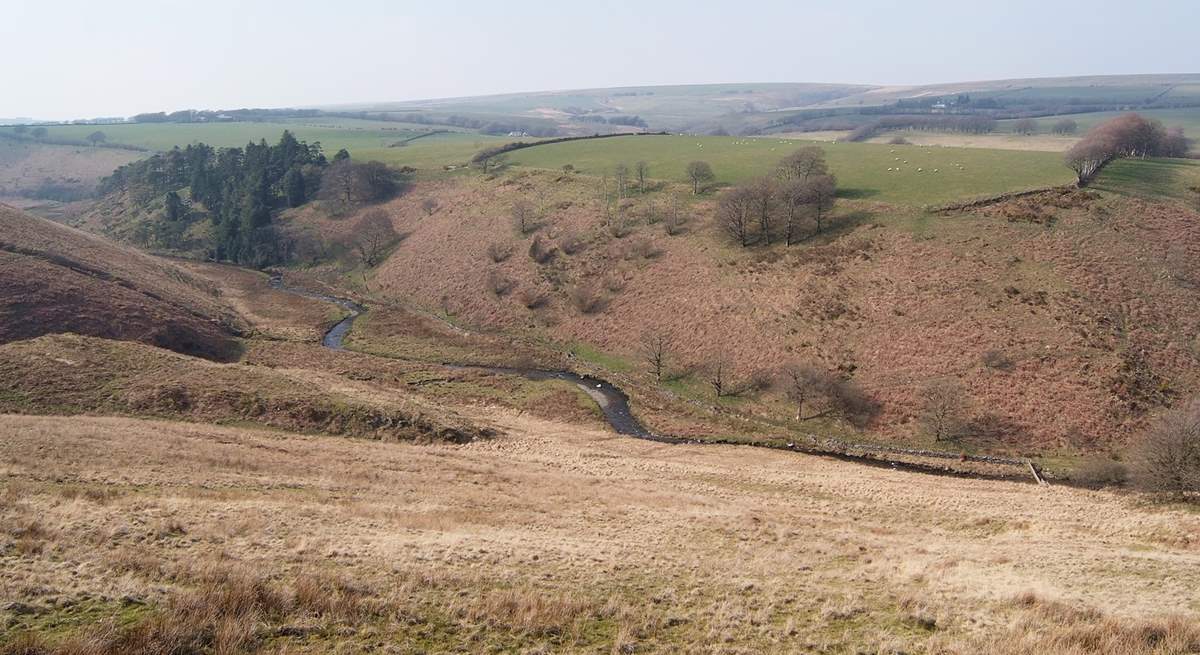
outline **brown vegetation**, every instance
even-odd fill
[[[232,335],[245,327],[221,302],[214,287],[172,263],[0,205],[0,343],[54,333],[71,332],[146,343],[177,351],[223,361],[236,357],[239,347]]]

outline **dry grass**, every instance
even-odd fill
[[[0,615],[2,653],[231,652],[367,652],[389,643],[402,652],[836,652],[1025,653],[1185,653],[1196,648],[1195,590],[1200,584],[1199,517],[1171,510],[1139,506],[1110,493],[922,476],[781,453],[723,447],[663,446],[481,408],[476,418],[502,426],[511,437],[467,446],[433,447],[299,436],[254,430],[115,418],[0,417],[1,535],[0,597],[19,603]],[[40,548],[16,546],[22,536],[38,540]]]

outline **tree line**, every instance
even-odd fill
[[[1145,118],[1135,113],[1129,113],[1106,121],[1089,130],[1082,139],[1065,154],[1065,164],[1076,173],[1078,184],[1083,186],[1090,182],[1111,160],[1132,157],[1185,157],[1191,145],[1181,127],[1167,128],[1158,120]]]
[[[722,229],[743,248],[756,244],[768,246],[780,239],[789,246],[819,234],[827,227],[830,212],[834,206],[837,188],[836,178],[829,173],[824,150],[816,146],[805,146],[780,160],[775,173],[727,190],[718,201],[717,220]]]

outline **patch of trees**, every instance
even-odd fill
[[[895,116],[883,118],[857,127],[845,138],[849,141],[864,141],[884,131],[906,129],[932,131],[944,131],[971,134],[984,134],[994,132],[998,122],[993,118],[982,115],[918,115],[916,116]]]
[[[771,245],[778,237],[789,246],[817,235],[825,230],[836,199],[836,178],[829,173],[823,149],[815,146],[808,146],[799,149],[781,160],[775,175],[761,178],[727,190],[718,201],[717,220],[721,228],[743,248],[756,244]]]
[[[302,118],[319,116],[324,113],[319,110],[297,109],[269,109],[244,108],[228,110],[182,110],[168,113],[164,112],[141,113],[133,116],[130,120],[136,123],[185,123],[208,122],[263,121],[298,117]]]
[[[1081,140],[1065,154],[1065,164],[1076,173],[1079,186],[1087,185],[1111,160],[1130,157],[1185,157],[1191,145],[1180,127],[1168,129],[1158,120],[1145,118],[1135,113],[1130,113],[1112,119],[1096,126],[1087,132]]]
[[[588,114],[577,117],[581,122],[645,128],[649,126],[640,116],[632,115],[605,116],[596,114]]]
[[[202,209],[214,225],[210,254],[216,259],[261,267],[285,259],[287,248],[272,225],[273,212],[287,206],[298,206],[314,197],[327,163],[319,145],[297,141],[290,132],[285,131],[276,145],[248,143],[244,148],[217,148],[201,143],[193,144],[122,166],[101,182],[101,193],[125,192],[135,207],[148,210],[162,200],[164,211],[160,219],[168,223],[190,218],[196,215],[191,209]],[[180,196],[184,189],[188,190],[192,208],[185,211]]]
[[[363,205],[384,201],[393,197],[401,190],[404,177],[408,171],[404,169],[394,169],[379,161],[357,162],[348,157],[340,158],[335,157],[335,161],[322,173],[317,198],[334,214],[345,213]],[[292,179],[296,184],[304,185],[302,173]],[[303,197],[307,187],[302,187],[297,190],[299,198]]]

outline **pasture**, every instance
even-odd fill
[[[837,176],[842,196],[907,205],[933,204],[1071,182],[1073,177],[1057,153],[939,147],[901,146],[860,143],[822,143],[832,172]],[[718,184],[734,184],[771,172],[782,157],[809,141],[770,138],[671,136],[635,136],[548,144],[511,153],[514,165],[555,170],[569,164],[587,175],[610,175],[620,162],[632,167],[638,160],[648,162],[651,178],[686,182],[685,168],[690,161],[702,160],[711,163]]]
[[[48,140],[83,140],[97,129],[106,135],[108,143],[135,146],[160,152],[199,141],[217,147],[238,147],[264,139],[271,143],[276,142],[284,130],[290,130],[299,139],[309,142],[320,142],[328,156],[345,147],[357,159],[374,159],[398,166],[405,165],[420,169],[439,169],[446,165],[464,163],[478,150],[514,139],[484,135],[438,126],[342,118],[319,117],[266,122],[176,123],[134,123],[107,125],[72,125],[48,126]],[[453,131],[422,137],[398,147],[393,145],[436,129],[448,129]]]
[[[1200,107],[1183,108],[1142,110],[1134,112],[1146,117],[1160,120],[1168,127],[1183,127],[1185,134],[1191,139],[1200,139]],[[1093,112],[1089,113],[1045,117],[1036,119],[1039,134],[1047,134],[1054,123],[1067,118],[1077,121],[1079,136],[1098,124],[1128,112]],[[1011,133],[1014,120],[999,121],[999,132]]]

